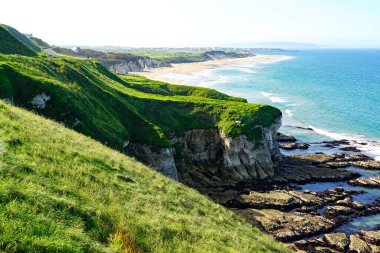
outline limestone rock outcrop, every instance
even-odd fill
[[[145,145],[131,143],[126,147],[125,152],[135,157],[141,161],[167,176],[176,180],[179,180],[191,186],[199,188],[203,187],[232,186],[242,182],[251,182],[258,179],[265,179],[273,176],[276,165],[281,158],[281,154],[275,137],[277,132],[281,125],[281,119],[279,119],[268,128],[262,128],[262,139],[258,140],[250,140],[244,135],[233,138],[226,136],[221,132],[216,129],[195,129],[188,131],[181,137],[174,137],[171,139],[172,147],[154,151]]]

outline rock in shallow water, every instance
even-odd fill
[[[356,186],[360,186],[370,188],[380,188],[380,176],[376,177],[366,178],[359,178],[354,180],[350,180],[348,183],[351,185]]]
[[[332,248],[338,250],[342,252],[347,248],[350,242],[345,233],[332,233],[330,234],[325,234],[323,238],[327,245]]]
[[[282,210],[288,210],[305,205],[306,206],[314,205],[315,206],[322,206],[323,200],[313,194],[294,191],[288,191],[278,190],[264,193],[255,192],[253,191],[248,194],[244,194],[240,195],[238,199],[241,203],[246,204],[253,208],[262,209],[272,208]]]
[[[302,149],[304,150],[309,148],[310,146],[309,144],[303,143],[297,143],[293,142],[295,143],[291,143],[284,145],[280,146],[281,149],[288,150]]]
[[[356,233],[361,236],[367,243],[373,244],[379,246],[380,246],[380,230],[374,231],[367,231],[361,230]]]
[[[369,247],[367,243],[358,237],[354,235],[350,235],[350,243],[348,251],[350,253],[371,253],[372,251],[370,247]]]
[[[290,135],[286,135],[281,133],[277,133],[276,136],[277,141],[280,142],[293,142],[297,141],[295,137]]]

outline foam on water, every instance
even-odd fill
[[[344,133],[338,133],[330,131],[323,129],[317,128],[311,125],[308,125],[317,133],[329,137],[332,139],[336,140],[340,140],[344,139],[349,140],[352,145],[359,148],[361,150],[365,153],[371,156],[376,160],[380,160],[380,142],[377,141],[372,139],[365,138],[365,136],[361,135],[355,135]]]
[[[275,103],[288,103],[288,101],[281,97],[275,96],[271,93],[265,92],[261,92],[262,95],[270,100]]]
[[[286,109],[285,112],[291,117],[293,117],[293,114],[291,110],[290,109]]]

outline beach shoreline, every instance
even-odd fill
[[[153,80],[161,81],[176,84],[194,85],[194,83],[189,83],[187,78],[176,78],[172,76],[168,77],[171,74],[189,76],[202,71],[205,70],[227,67],[241,66],[243,64],[268,64],[277,62],[281,61],[290,60],[293,56],[275,55],[255,55],[250,57],[238,58],[233,58],[191,63],[184,63],[174,64],[170,67],[154,68],[147,70],[143,72],[130,72],[129,75],[137,75],[146,77]]]

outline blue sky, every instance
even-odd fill
[[[32,33],[50,43],[58,45],[104,45],[127,46],[219,46],[235,43],[285,41],[313,43],[335,47],[373,47],[380,48],[380,1],[376,0],[195,0],[188,1],[182,0],[109,0],[105,1],[91,0],[58,0],[54,1],[42,0],[13,0],[3,2],[0,22],[11,25],[23,32]]]

